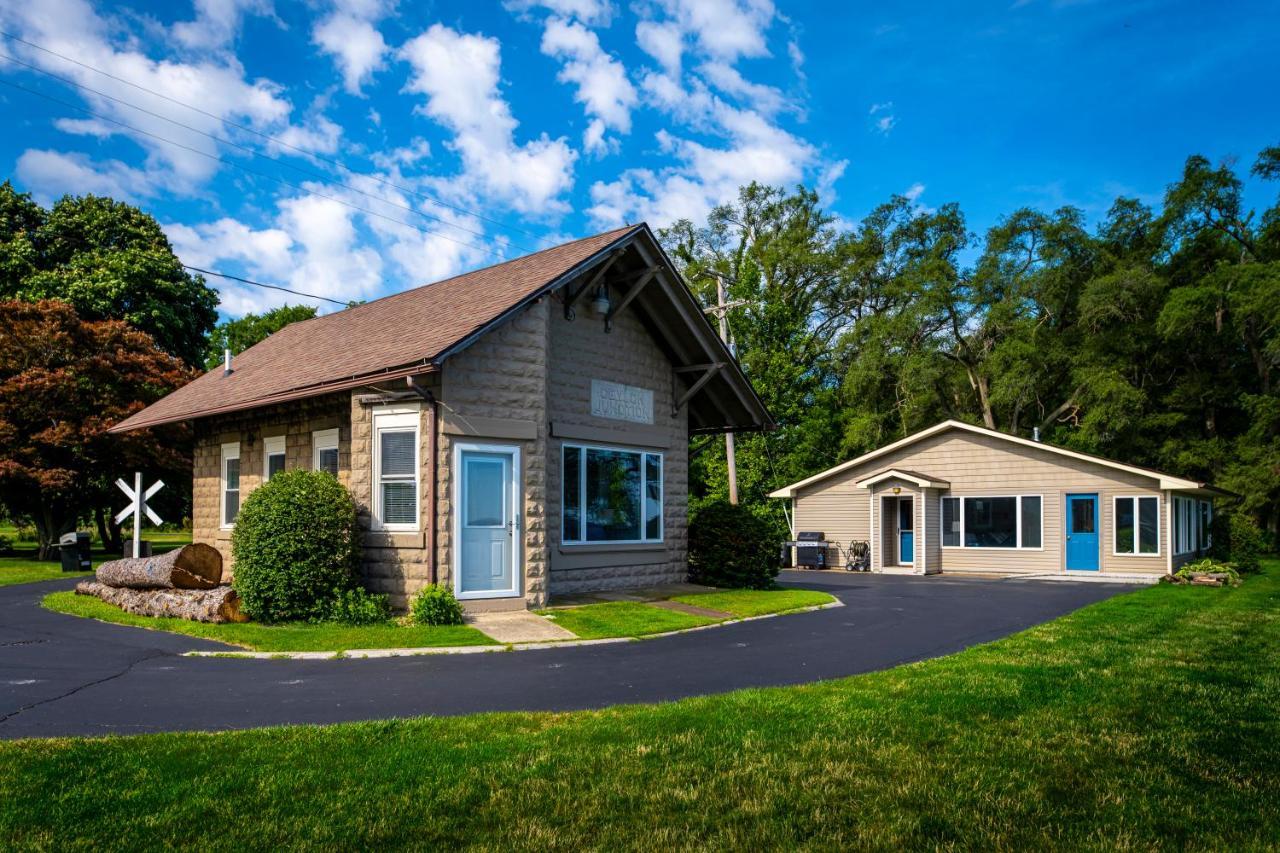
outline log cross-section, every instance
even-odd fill
[[[686,403],[727,365],[723,362],[714,362],[714,363],[684,366],[675,368],[675,373],[689,373],[701,370],[702,374],[674,404],[672,413],[673,417],[684,407]]]

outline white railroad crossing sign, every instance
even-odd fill
[[[159,525],[163,520],[147,505],[147,501],[165,486],[162,481],[155,482],[143,493],[141,472],[135,472],[135,485],[131,488],[123,479],[117,479],[116,484],[130,500],[130,504],[115,516],[115,523],[120,524],[132,514],[134,521],[133,544],[133,556],[139,556],[141,524],[141,518],[144,513],[153,524]]]

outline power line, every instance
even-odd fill
[[[520,227],[509,224],[464,207],[446,202],[426,193],[405,187],[374,175],[357,172],[340,161],[307,150],[270,135],[220,116],[85,63],[43,46],[29,41],[6,31],[0,30],[0,35],[134,88],[216,120],[229,126],[254,135],[286,148],[329,164],[357,176],[366,177],[381,184],[418,197],[442,207],[472,216],[507,230],[525,234],[540,240],[542,236]]]
[[[496,249],[457,239],[443,233],[385,215],[353,203],[315,191],[275,176],[249,168],[239,163],[197,149],[101,114],[80,105],[71,103],[19,84],[0,79],[0,84],[37,96],[66,107],[80,111],[94,118],[114,124],[131,131],[240,170],[248,174],[267,179],[307,194],[339,204],[354,210],[432,235],[451,242],[504,258]]]
[[[46,70],[5,53],[0,53],[0,57],[56,80],[64,84],[90,93],[221,143],[244,151],[253,156],[264,158],[313,178],[336,185],[363,196],[398,208],[482,238],[488,236],[482,231],[478,231],[424,212],[410,206],[379,196],[315,171],[301,167],[234,141],[202,130],[80,83],[71,79]],[[526,251],[535,251],[529,247],[512,244]]]
[[[185,264],[181,264],[184,268],[201,274],[228,279],[243,283],[284,292],[303,297],[326,301],[344,307],[349,307],[350,303],[318,295],[306,293],[281,286],[256,281],[229,274],[208,270]]]

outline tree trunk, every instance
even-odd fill
[[[123,546],[119,526],[109,520],[109,511],[97,506],[94,511],[94,516],[101,545],[104,551],[108,553],[123,553]]]
[[[178,618],[195,621],[215,623],[248,621],[248,617],[241,611],[238,594],[228,585],[205,590],[177,589],[135,589],[112,587],[96,581],[82,581],[76,587],[77,594],[97,597],[130,613],[144,616]]]
[[[97,580],[109,586],[139,589],[167,588],[205,590],[212,589],[220,583],[222,575],[222,555],[211,546],[195,543],[154,557],[126,558],[103,563],[97,570]]]

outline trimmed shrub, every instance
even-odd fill
[[[245,612],[256,620],[267,622],[328,618],[338,594],[353,587],[359,556],[359,536],[355,504],[348,492],[331,474],[318,471],[297,470],[281,472],[251,492],[240,509],[232,536],[232,551],[235,564],[233,586],[240,595]]]
[[[1260,571],[1260,557],[1266,551],[1264,536],[1260,528],[1248,514],[1241,512],[1234,512],[1230,514],[1228,527],[1230,539],[1229,546],[1229,557],[1239,572],[1247,573]]]
[[[412,601],[410,609],[411,622],[421,625],[443,626],[464,624],[463,609],[449,586],[441,584],[428,584],[418,591]]]
[[[333,621],[355,626],[372,625],[387,622],[391,617],[391,607],[387,596],[382,594],[374,594],[359,586],[354,586],[348,589],[339,591],[332,602],[328,618]]]
[[[689,524],[689,577],[692,582],[720,587],[758,589],[772,588],[779,569],[777,557],[778,540],[770,525],[742,506],[721,502],[703,504],[694,513]]]

